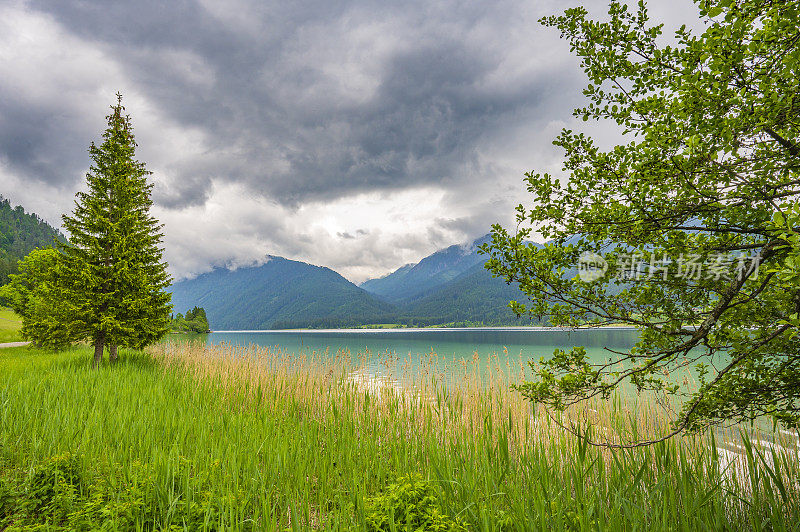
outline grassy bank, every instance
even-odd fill
[[[23,339],[20,332],[21,326],[21,318],[9,309],[0,307],[0,343],[22,341]]]
[[[414,373],[418,394],[359,377],[350,356],[298,358],[289,353],[259,349],[210,348],[169,343],[147,353],[124,352],[118,365],[91,370],[89,350],[82,348],[54,355],[26,348],[0,349],[0,529],[19,530],[44,524],[47,530],[90,530],[102,523],[108,530],[218,530],[339,529],[406,530],[405,519],[426,530],[544,530],[561,529],[680,530],[721,529],[792,530],[800,520],[797,459],[750,452],[740,467],[726,464],[702,436],[628,451],[600,450],[566,434],[542,414],[531,415],[530,407],[506,387],[515,374],[514,368],[498,367],[482,383],[472,367],[443,394],[435,359],[422,361]],[[646,414],[611,406],[596,415],[600,425],[623,434],[647,426]]]

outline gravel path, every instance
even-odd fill
[[[8,342],[4,343],[0,343],[0,348],[17,347],[28,345],[31,342]]]

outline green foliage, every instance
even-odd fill
[[[12,207],[8,200],[0,196],[0,285],[7,283],[9,279],[8,275],[18,271],[17,262],[34,249],[41,248],[53,247],[57,240],[63,240],[63,236],[55,229],[36,215],[26,213],[22,206]]]
[[[19,273],[10,275],[10,283],[0,288],[0,295],[22,319],[21,333],[23,338],[31,340],[40,345],[61,349],[76,339],[67,324],[73,319],[67,293],[63,285],[64,269],[63,257],[56,249],[37,249],[30,252],[23,260],[19,261]]]
[[[195,306],[194,308],[186,312],[185,316],[179,313],[172,319],[171,326],[171,330],[175,332],[182,332],[205,333],[211,332],[204,308]]]
[[[9,479],[4,476],[0,476],[0,527],[4,527],[6,523],[10,521],[10,517],[15,513],[17,505],[17,497],[18,495],[14,485]]]
[[[420,476],[414,474],[400,477],[379,494],[365,500],[366,530],[378,532],[389,532],[393,530],[420,532],[427,531],[454,532],[467,530],[463,523],[444,514],[436,491],[431,483]]]
[[[66,520],[69,514],[75,510],[76,499],[80,496],[82,479],[76,457],[67,453],[51,457],[35,468],[27,481],[24,491],[24,505],[28,513],[35,515],[48,514],[55,521]]]
[[[573,114],[586,120],[610,120],[623,130],[629,141],[604,152],[585,134],[564,129],[554,143],[564,149],[566,182],[542,173],[525,174],[534,207],[517,207],[517,220],[522,228],[514,235],[495,225],[487,267],[510,282],[516,282],[531,302],[510,304],[517,313],[547,317],[554,325],[625,324],[641,328],[641,342],[609,364],[592,365],[581,351],[559,353],[535,368],[539,379],[520,388],[532,401],[561,408],[597,396],[607,396],[623,382],[668,401],[672,395],[684,403],[667,436],[722,421],[751,419],[768,414],[795,428],[800,422],[800,339],[797,334],[800,291],[797,274],[797,204],[800,193],[800,99],[796,88],[800,73],[800,5],[796,2],[701,0],[697,3],[707,27],[699,36],[682,27],[675,33],[674,44],[663,44],[660,26],[650,25],[643,1],[636,10],[612,0],[607,22],[591,21],[582,7],[542,20],[545,25],[557,28],[578,57],[590,82],[584,92],[590,102]],[[609,272],[592,283],[573,275],[580,255],[591,252],[605,255]],[[700,384],[688,385],[668,379],[673,370],[696,365]],[[525,243],[533,228],[550,241],[542,250]],[[686,265],[693,259],[707,268],[719,267],[714,275],[694,275]],[[620,282],[619,275],[629,268],[632,256],[647,266]]]
[[[218,504],[221,499],[238,504],[233,495],[212,494],[208,471],[198,471],[190,461],[180,457],[171,480],[165,487],[159,485],[154,467],[135,460],[123,468],[120,464],[107,465],[92,471],[84,471],[77,455],[66,453],[44,459],[26,476],[22,475],[16,484],[10,480],[0,481],[0,527],[13,524],[13,530],[37,530],[43,526],[52,531],[127,530],[156,530],[167,521],[182,529],[195,530],[216,530],[224,520],[220,514]],[[166,521],[159,506],[159,499],[164,488],[168,488],[172,502]],[[192,493],[200,494],[199,498],[191,497]],[[246,524],[239,529],[250,529]]]
[[[63,247],[71,288],[74,292],[73,306],[79,318],[73,324],[85,336],[97,343],[134,347],[143,347],[163,337],[169,327],[170,295],[164,291],[170,281],[163,258],[161,226],[149,212],[152,202],[149,195],[154,184],[146,182],[149,173],[142,163],[135,160],[135,142],[130,121],[118,95],[118,102],[108,117],[108,127],[103,135],[103,142],[99,147],[92,143],[89,150],[93,164],[87,176],[88,192],[78,192],[73,216],[64,216],[64,226],[70,235],[70,245]]]

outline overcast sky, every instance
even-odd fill
[[[262,0],[110,1],[65,0],[24,2],[0,0],[0,194],[58,226],[84,182],[90,141],[98,141],[117,91],[121,92],[139,144],[138,156],[154,174],[154,213],[165,225],[166,256],[175,278],[194,275],[218,266],[250,265],[270,253],[330,267],[355,282],[382,275],[448,245],[469,241],[488,232],[492,223],[512,223],[514,205],[527,200],[522,179],[527,170],[559,172],[561,153],[550,143],[562,127],[585,128],[571,117],[571,109],[582,104],[583,74],[556,30],[541,27],[536,20],[579,3],[552,0],[458,2],[441,0],[411,2],[335,1],[266,2]],[[651,2],[652,17],[670,27],[697,22],[697,11],[688,0]],[[603,15],[605,2],[582,0],[592,14]],[[613,136],[612,130],[601,126],[592,132]]]

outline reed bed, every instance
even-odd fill
[[[800,470],[792,439],[779,448],[736,434],[724,451],[713,433],[685,437],[643,448],[617,450],[594,447],[560,428],[562,424],[591,422],[591,436],[615,441],[655,434],[667,423],[664,411],[650,403],[615,398],[557,416],[534,407],[510,388],[525,377],[526,362],[500,357],[485,361],[448,360],[434,353],[413,359],[386,354],[313,352],[302,356],[276,348],[224,345],[214,347],[178,342],[161,344],[144,353],[126,352],[118,364],[91,371],[87,349],[37,359],[28,348],[0,354],[0,471],[13,511],[3,514],[3,488],[0,484],[0,528],[46,522],[51,528],[101,520],[107,529],[300,530],[407,530],[402,518],[421,500],[395,495],[404,486],[425,486],[426,504],[435,508],[440,530],[699,530],[796,530],[800,521]],[[75,483],[64,502],[50,503],[38,521],[19,507],[36,494],[34,480],[63,463],[73,464]],[[388,500],[398,511],[383,522],[379,518]],[[86,509],[90,497],[100,502]]]

